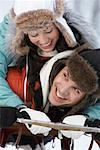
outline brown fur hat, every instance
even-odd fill
[[[22,54],[24,54],[28,52],[28,48],[23,42],[24,34],[31,33],[32,35],[32,31],[36,29],[37,28],[44,27],[49,25],[53,22],[61,32],[65,38],[66,41],[69,47],[74,47],[76,44],[77,43],[74,36],[72,31],[63,17],[64,11],[64,7],[63,0],[32,0],[26,1],[21,2],[21,0],[15,0],[15,2],[14,6],[11,11],[11,16],[13,17],[16,27],[16,35],[12,42],[12,48]]]
[[[82,90],[85,92],[86,92],[86,96],[77,104],[69,111],[67,115],[71,115],[75,113],[77,113],[84,110],[87,107],[95,103],[98,97],[99,99],[100,97],[100,49],[84,49],[83,51],[77,52],[77,51],[71,54],[69,57],[65,58],[65,57],[57,61],[54,65],[51,72],[50,77],[50,86],[51,88],[54,79],[59,72],[66,66],[68,66],[68,71],[71,78],[80,88]]]
[[[50,87],[52,84],[52,82],[57,74],[58,74],[63,67],[66,66],[68,67],[68,71],[72,80],[79,86],[81,90],[82,90],[88,94],[91,94],[97,91],[97,90],[100,86],[100,54],[100,49],[94,49],[96,50],[88,49],[84,49],[84,50],[77,52],[79,51],[76,51],[73,53],[67,58],[65,58],[65,57],[59,60],[55,63],[51,72],[50,79]]]
[[[95,90],[96,92],[96,90],[98,86],[97,87],[98,78],[95,71],[94,70],[88,62],[86,59],[84,62],[84,59],[78,55],[77,54],[73,54],[68,60],[67,62],[68,70],[69,73],[72,80],[79,86],[81,90],[89,94],[93,93]]]
[[[68,65],[68,70],[71,76],[72,80],[76,82],[82,90],[86,92],[87,93],[85,97],[86,98],[84,98],[69,111],[67,115],[73,115],[75,113],[80,113],[80,111],[82,112],[83,110],[89,106],[94,104],[97,100],[97,98],[100,98],[100,49],[92,49],[94,50],[88,49],[84,49],[84,50],[78,53],[79,54],[74,54],[69,58],[67,63]]]

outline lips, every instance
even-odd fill
[[[59,90],[56,89],[54,94],[54,98],[56,102],[61,104],[65,102],[67,100],[60,94]]]
[[[49,43],[43,46],[40,45],[42,49],[49,49],[51,47],[52,43],[52,42]]]

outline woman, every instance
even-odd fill
[[[100,70],[99,61],[100,53],[100,49],[95,50],[91,51],[90,49],[86,49],[83,51],[78,53],[78,54],[71,51],[63,52],[56,55],[56,56],[49,60],[47,64],[45,64],[40,73],[40,78],[42,89],[39,90],[39,84],[38,87],[38,92],[34,92],[34,96],[38,97],[37,102],[38,100],[39,106],[37,105],[36,100],[33,102],[34,106],[34,110],[27,108],[22,108],[20,112],[25,119],[27,116],[33,120],[51,121],[56,122],[63,122],[67,124],[81,125],[84,126],[86,121],[86,119],[92,120],[96,119],[100,119],[99,113],[94,119],[93,117],[92,110],[90,114],[85,112],[90,106],[92,107],[96,106],[94,105],[97,101],[98,109],[99,107],[100,101],[96,99],[99,97],[99,87],[100,85],[99,81],[100,73],[99,75]],[[17,93],[19,88],[19,83],[23,85],[23,80],[22,78],[23,74],[23,69],[20,73],[16,68],[15,70],[11,69],[8,73],[8,77],[7,80],[13,91],[20,95],[25,95]],[[34,125],[30,126],[26,125],[29,130],[30,130],[32,134],[48,134],[48,133],[51,129],[43,127],[35,126]],[[64,136],[65,137],[74,139],[78,138],[85,133],[81,132],[65,131],[60,131]],[[63,150],[65,146],[69,146],[64,137],[64,140],[62,140],[62,148]],[[42,102],[39,93],[43,93],[43,104]],[[24,93],[24,88],[23,90],[19,90],[21,92],[19,93]],[[94,109],[96,114],[98,111]],[[27,102],[29,103],[29,98]],[[47,114],[45,117],[45,113]],[[26,112],[27,115],[25,115]],[[18,78],[18,83],[17,81]],[[48,84],[49,81],[49,86]],[[30,93],[31,95],[31,90]]]

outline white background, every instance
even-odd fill
[[[73,9],[74,12],[77,13],[85,18],[87,22],[91,23],[91,24],[96,30],[99,36],[100,36],[100,0],[66,0],[64,1],[68,1],[68,6],[72,9]],[[14,2],[14,0],[0,0],[0,21],[2,21],[4,15],[6,15],[9,11],[9,10],[12,6]]]
[[[8,13],[13,4],[14,0],[0,0],[0,21],[2,21],[3,17],[4,16]]]

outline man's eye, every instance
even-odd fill
[[[64,77],[67,77],[67,74],[65,73],[63,73]]]
[[[74,87],[73,86],[74,91],[79,94],[82,92],[78,89]]]

